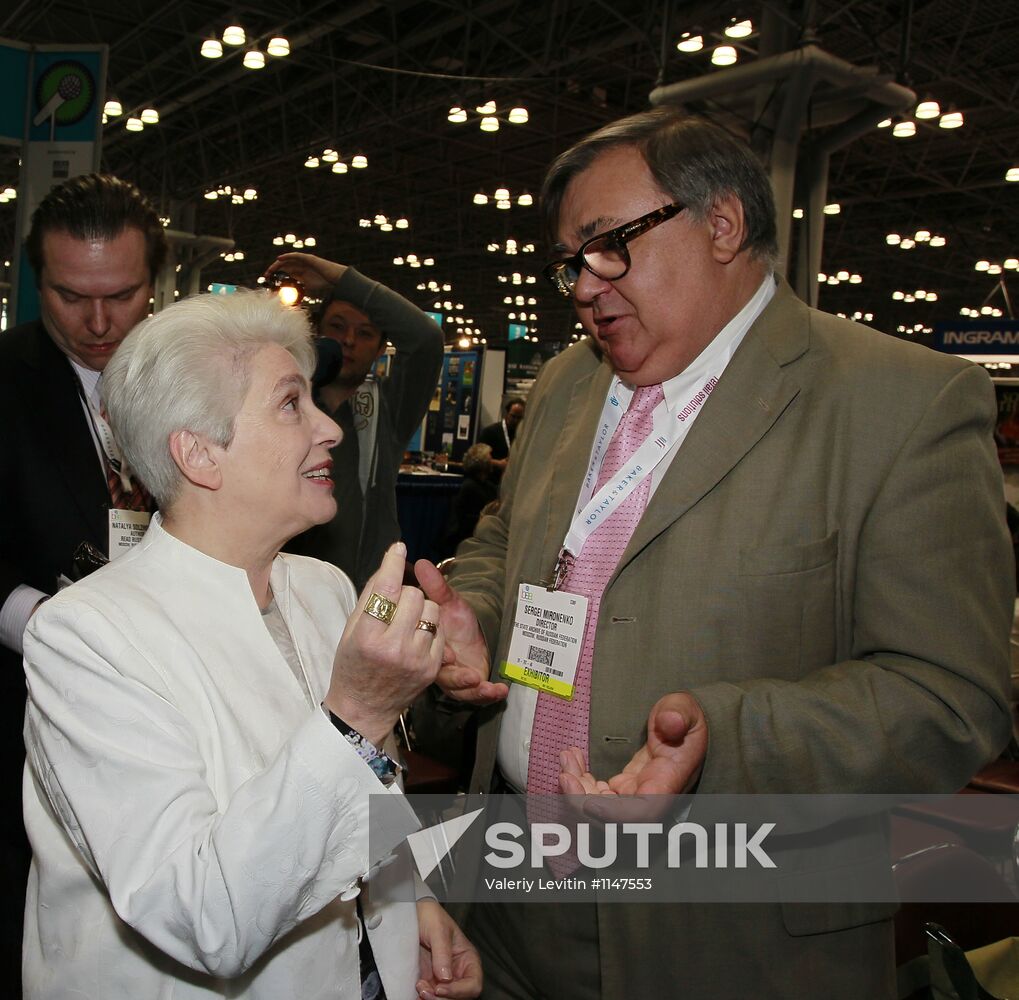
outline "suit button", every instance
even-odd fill
[[[376,929],[382,923],[382,916],[379,914],[373,914],[365,919],[365,926],[370,930]]]
[[[349,901],[355,899],[360,893],[360,886],[355,883],[353,883],[341,892],[339,898],[343,901]]]

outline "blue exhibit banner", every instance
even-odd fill
[[[21,146],[21,164],[17,205],[16,244],[21,249],[33,211],[52,188],[75,176],[99,169],[102,122],[108,49],[106,45],[42,45],[27,47],[0,40],[0,84],[4,84],[4,108],[0,115],[0,140]],[[35,278],[23,249],[16,255],[12,285],[11,322],[25,322],[40,314]]]
[[[1019,320],[976,319],[934,324],[934,348],[947,353],[965,355],[1013,355],[1019,357]]]
[[[0,143],[20,145],[24,139],[26,116],[26,98],[29,82],[30,46],[4,39],[0,44],[0,91],[5,97],[0,103]]]

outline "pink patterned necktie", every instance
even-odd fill
[[[647,475],[621,504],[589,538],[567,572],[562,590],[588,597],[588,612],[572,700],[567,701],[544,692],[539,693],[534,718],[528,764],[527,791],[530,796],[559,794],[560,752],[571,745],[581,748],[588,765],[589,716],[594,643],[602,594],[644,512],[650,494],[651,476]],[[661,383],[637,389],[605,452],[595,489],[595,494],[629,459],[653,430],[653,411],[664,398]]]

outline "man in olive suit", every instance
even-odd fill
[[[1008,738],[1008,636],[1014,590],[999,471],[993,446],[994,395],[985,372],[966,363],[809,309],[775,273],[775,211],[766,175],[745,145],[710,123],[661,109],[612,123],[557,158],[545,181],[542,210],[555,250],[545,274],[573,303],[589,337],[546,365],[532,391],[497,515],[484,518],[461,550],[448,586],[425,567],[421,584],[442,607],[443,625],[457,655],[440,677],[445,687],[483,709],[474,786],[481,790],[625,794],[952,792],[999,751]],[[487,905],[474,908],[472,935],[486,959],[486,998],[692,997],[854,1000],[895,995],[890,905],[792,905]],[[566,572],[560,588],[589,598],[587,633],[570,708],[519,683],[500,685],[520,584],[552,582],[557,565]],[[597,479],[618,432],[643,425],[620,459],[639,471],[639,485],[622,501]],[[601,498],[612,514],[592,533],[579,509]]]

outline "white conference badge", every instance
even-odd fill
[[[110,508],[109,513],[109,558],[112,560],[130,550],[145,534],[150,522],[151,516],[149,512]]]
[[[517,606],[509,648],[501,667],[502,674],[513,681],[569,700],[573,697],[575,677],[583,639],[589,600],[581,595],[547,589],[543,586],[524,583],[519,586]]]

